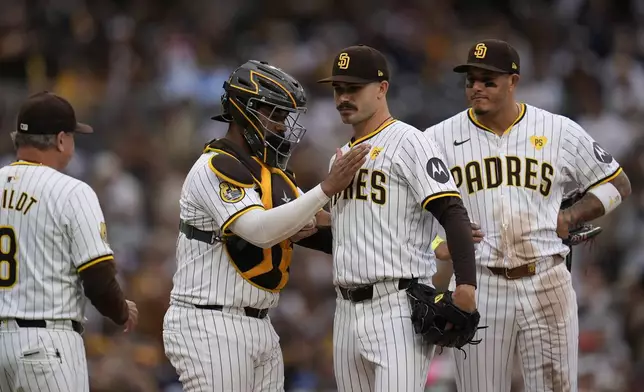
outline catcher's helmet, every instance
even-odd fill
[[[229,78],[223,85],[224,93],[221,98],[223,113],[211,119],[224,122],[233,122],[243,127],[243,135],[251,150],[251,153],[270,166],[285,169],[294,148],[301,140],[307,130],[298,123],[299,115],[306,111],[306,94],[300,83],[294,78],[282,70],[263,61],[250,60],[233,71]],[[265,125],[272,124],[284,129],[284,133],[272,131]],[[263,114],[259,108],[267,109]]]

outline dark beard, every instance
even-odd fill
[[[489,113],[489,110],[477,109],[473,108],[475,115],[480,116],[485,115]]]

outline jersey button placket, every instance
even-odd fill
[[[506,265],[509,261],[510,252],[509,245],[507,240],[509,237],[508,229],[509,225],[509,196],[510,188],[503,185],[503,183],[499,186],[500,198],[502,207],[501,208],[501,223],[503,234],[501,237],[502,243],[504,250],[503,264]],[[507,139],[505,134],[498,138],[498,154],[500,158],[502,166],[507,163],[506,157],[507,155]],[[506,170],[501,172],[508,172]]]

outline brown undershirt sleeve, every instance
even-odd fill
[[[459,197],[451,196],[438,198],[433,200],[426,205],[426,209],[431,212],[443,227],[445,231],[447,244],[453,263],[453,267],[457,285],[464,284],[472,285],[476,287],[476,274],[475,251],[470,220],[467,211]]]
[[[128,320],[129,314],[128,307],[124,295],[116,278],[116,270],[113,258],[96,264],[82,270],[79,274],[83,283],[85,295],[102,315],[109,318],[118,325],[123,325]]]

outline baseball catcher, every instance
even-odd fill
[[[575,227],[570,228],[568,237],[563,241],[570,249],[570,251],[566,257],[566,264],[568,271],[571,271],[572,265],[572,256],[573,246],[582,244],[590,241],[602,232],[602,228],[589,223],[583,223]],[[585,195],[576,189],[565,194],[560,209],[564,210],[572,206]]]
[[[486,327],[478,327],[480,315],[477,310],[471,313],[459,309],[452,301],[452,292],[448,290],[441,293],[429,285],[414,282],[406,291],[410,302],[412,313],[411,317],[415,332],[421,335],[425,342],[441,347],[454,347],[462,351],[462,347],[467,344],[479,344],[482,340],[473,340],[476,330]]]

